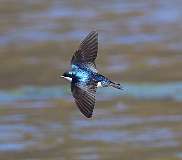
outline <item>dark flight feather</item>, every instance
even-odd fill
[[[76,64],[80,63],[78,64],[85,63],[93,63],[94,67],[95,65],[95,63],[94,62],[97,56],[98,48],[98,33],[95,31],[91,31],[93,32],[90,32],[87,36],[81,43],[78,49],[74,54],[71,61],[71,64]]]
[[[95,103],[96,87],[97,89],[96,85],[98,85],[94,82],[93,82],[89,84],[84,83],[86,84],[84,84],[80,82],[77,82],[76,84],[72,82],[71,85],[71,89],[74,99],[75,97],[75,102],[77,106],[82,113],[83,114],[88,118],[92,117],[92,115]]]

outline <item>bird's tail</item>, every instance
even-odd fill
[[[123,87],[122,89],[121,85],[111,81],[110,83],[110,87],[111,86],[117,89],[123,90]]]

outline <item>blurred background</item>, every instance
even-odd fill
[[[182,0],[107,0],[103,1],[77,0],[0,0],[0,160],[9,160],[100,160],[110,159],[119,160],[182,160]],[[77,109],[72,97],[69,83],[59,78],[60,74],[69,68],[70,60],[82,39],[94,28],[99,32],[99,53],[96,63],[99,71],[113,80],[122,84],[124,89],[122,92],[111,88],[98,89],[96,106],[93,119],[86,119]]]

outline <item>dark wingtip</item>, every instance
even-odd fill
[[[93,30],[88,34],[91,35],[98,35],[98,31],[95,29]]]
[[[92,118],[93,112],[94,111],[90,112],[84,113],[84,116],[86,116],[86,118]]]
[[[88,118],[92,118],[92,114],[88,115],[84,115]]]
[[[92,113],[85,113],[81,112],[84,117],[89,119],[92,118]]]
[[[94,29],[90,32],[93,32],[98,33],[97,29]]]

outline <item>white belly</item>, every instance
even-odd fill
[[[101,82],[98,82],[97,84],[97,88],[102,87],[102,86]]]
[[[72,82],[72,78],[68,77],[64,77],[65,79],[71,82]]]

